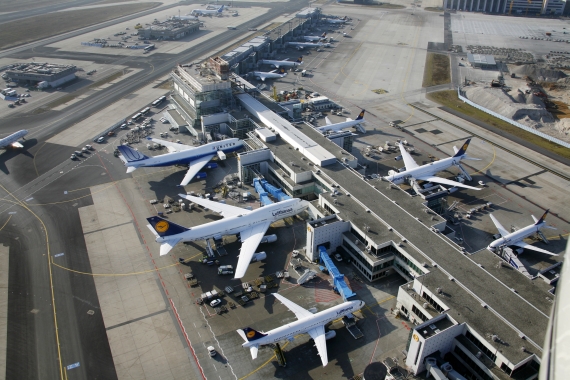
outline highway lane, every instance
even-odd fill
[[[52,306],[47,249],[43,232],[44,224],[50,239],[51,254],[66,253],[58,258],[66,266],[91,270],[76,208],[91,204],[91,196],[73,202],[29,207],[43,223],[30,216],[1,232],[0,239],[10,244],[10,291],[17,290],[19,294],[9,302],[8,350],[10,354],[9,367],[10,378],[60,378],[60,358],[63,366],[79,362],[80,366],[71,370],[66,376],[73,379],[116,378],[115,372],[92,278],[68,273],[53,272],[53,291],[57,313],[60,355],[57,349],[54,313],[49,311]],[[157,55],[143,63],[138,56],[125,64],[145,68],[130,79],[119,83],[69,107],[63,112],[50,111],[37,117],[22,118],[22,123],[14,126],[14,120],[0,120],[0,130],[28,128],[32,129],[30,140],[34,144],[27,153],[13,156],[3,162],[10,174],[0,173],[0,183],[19,199],[35,198],[30,203],[50,203],[61,199],[63,191],[107,182],[110,178],[101,175],[103,171],[94,159],[70,172],[73,163],[68,159],[67,148],[44,142],[52,136],[169,72],[177,62],[195,60],[221,45],[245,33],[245,29],[263,24],[283,13],[289,13],[304,7],[302,1],[283,4],[276,4],[269,13],[246,24],[243,31],[228,31],[191,50],[177,56]],[[16,211],[19,219],[27,216],[28,211],[9,202],[11,196],[1,191],[0,211]],[[109,165],[116,180],[126,177],[122,165]],[[38,175],[34,172],[37,165],[40,169]],[[104,158],[112,162],[113,156]],[[93,309],[93,316],[86,313]]]

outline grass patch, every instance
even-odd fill
[[[44,15],[31,17],[11,22],[0,24],[0,49],[4,49],[46,38],[120,17],[153,8],[161,4],[157,2],[150,2],[146,3],[136,3],[105,7],[62,12],[55,12]]]
[[[426,59],[426,63],[424,73],[424,77],[422,86],[427,87],[449,83],[451,82],[450,75],[450,61],[448,56],[443,54],[432,53],[428,53]]]
[[[438,103],[460,112],[465,115],[481,121],[509,134],[528,141],[557,155],[570,160],[570,150],[533,134],[492,116],[463,102],[459,99],[455,90],[445,90],[426,94],[427,98]]]

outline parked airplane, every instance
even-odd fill
[[[190,14],[190,15],[177,16],[173,16],[171,17],[172,19],[185,20],[198,20],[200,19],[196,16]]]
[[[338,19],[324,19],[325,22],[332,24],[342,24],[346,22],[346,20]]]
[[[538,221],[532,214],[532,218],[536,222],[533,224],[511,233],[508,232],[494,216],[490,214],[492,220],[502,237],[489,244],[488,249],[494,252],[499,246],[516,246],[520,248],[532,250],[550,255],[556,256],[558,255],[542,249],[538,248],[532,245],[526,243],[522,240],[534,234],[539,234],[543,240],[547,241],[540,231],[543,228],[553,229],[556,230],[554,227],[546,225],[545,218],[549,211],[547,210]]]
[[[405,164],[405,170],[398,172],[390,169],[388,175],[382,178],[397,185],[411,179],[416,180],[421,180],[429,182],[433,182],[456,187],[461,187],[476,190],[481,190],[480,188],[469,186],[452,180],[446,179],[436,176],[436,173],[447,169],[452,166],[457,166],[464,174],[470,178],[465,170],[460,164],[461,160],[480,160],[466,155],[466,151],[472,139],[468,139],[459,150],[454,146],[455,155],[451,157],[439,160],[425,165],[419,166],[414,160],[401,143],[399,145],[401,156]]]
[[[316,43],[310,42],[288,42],[286,43],[290,46],[296,47],[298,50],[302,50],[306,47],[309,48],[328,47],[330,46],[330,44],[317,42]]]
[[[293,216],[308,208],[310,202],[296,198],[289,199],[253,210],[250,210],[179,193],[180,197],[205,207],[221,214],[223,219],[190,228],[186,228],[158,217],[147,218],[150,224],[146,226],[155,234],[157,242],[161,244],[160,255],[166,255],[177,243],[189,241],[204,240],[217,236],[234,235],[239,234],[242,245],[235,273],[235,279],[243,277],[256,250],[270,225],[278,220]]]
[[[222,5],[219,9],[215,10],[205,9],[194,9],[190,14],[194,16],[213,15],[217,15],[222,14],[223,8],[224,10],[224,5]]]
[[[326,366],[328,362],[328,357],[324,327],[327,323],[359,310],[365,305],[365,301],[349,301],[335,306],[326,310],[314,314],[277,293],[272,294],[279,300],[291,311],[296,315],[297,321],[290,323],[267,332],[268,333],[259,332],[249,327],[237,330],[238,334],[244,339],[243,347],[250,348],[251,354],[254,360],[257,356],[259,346],[277,343],[277,342],[288,339],[292,340],[295,336],[301,333],[308,333],[314,341],[323,365]]]
[[[277,74],[277,70],[269,71],[271,72],[266,72],[254,71],[253,74],[254,77],[259,80],[265,81],[266,79],[281,78],[285,77],[287,74],[284,69],[281,68]]]
[[[259,62],[262,64],[267,64],[272,65],[278,69],[281,67],[296,67],[302,64],[303,64],[302,58],[304,57],[300,56],[296,61],[289,61],[288,58],[284,60],[260,60]]]
[[[127,173],[131,173],[140,167],[155,167],[179,165],[189,165],[189,168],[180,185],[185,187],[196,175],[211,159],[217,155],[221,160],[225,159],[225,153],[233,152],[242,148],[243,142],[237,138],[233,138],[209,143],[198,147],[194,147],[153,138],[147,138],[149,140],[167,147],[169,153],[152,157],[149,157],[125,145],[119,145],[117,149],[121,152],[120,158],[127,167]]]
[[[320,41],[326,38],[326,32],[325,32],[320,36],[303,36],[302,38],[306,40],[307,41]]]
[[[365,111],[366,110],[362,110],[355,121],[348,117],[345,122],[341,122],[339,123],[333,124],[328,117],[325,117],[326,126],[318,127],[316,129],[322,132],[331,131],[340,131],[340,130],[352,127],[356,127],[360,133],[365,133],[365,129],[358,125],[366,120],[363,119]]]
[[[0,149],[15,148],[23,148],[23,145],[17,140],[21,139],[25,139],[24,136],[28,134],[28,130],[20,130],[4,138],[0,139]]]

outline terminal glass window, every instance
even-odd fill
[[[489,349],[477,338],[471,333],[468,330],[465,335],[468,340],[470,341],[480,349],[483,354],[484,354],[494,362],[495,362],[496,358],[496,355]]]
[[[424,322],[428,320],[428,318],[424,315],[422,311],[420,311],[414,304],[411,311],[417,316]]]
[[[470,368],[473,371],[480,377],[485,380],[495,380],[481,368],[462,350],[457,346],[456,346],[454,350],[454,353],[464,361]]]
[[[431,296],[424,291],[422,297],[426,300],[440,313],[444,312],[444,308],[439,305]]]

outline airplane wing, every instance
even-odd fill
[[[311,337],[314,341],[320,357],[322,361],[323,366],[326,366],[328,362],[328,356],[326,342],[324,326],[322,325],[312,329],[307,332]]]
[[[331,125],[332,123],[328,117],[325,117],[326,126],[327,125]]]
[[[20,149],[24,147],[20,142],[16,141],[12,143],[11,142],[11,146],[14,148],[16,148]]]
[[[146,138],[149,140],[162,145],[166,147],[171,152],[183,151],[193,149],[194,147],[182,144],[171,142],[164,140],[153,138]]]
[[[558,256],[559,255],[548,251],[534,246],[526,243],[522,241],[517,241],[519,242],[511,243],[509,244],[514,245],[524,249],[534,250],[535,251],[554,256]]]
[[[212,155],[205,156],[191,162],[189,168],[180,185],[181,186],[186,186],[197,174],[215,155],[216,154],[212,154]]]
[[[278,70],[276,69],[269,72],[270,73],[274,73]]]
[[[283,61],[288,61],[289,59],[290,58],[287,58],[283,59]]]
[[[313,315],[311,312],[305,309],[298,305],[281,295],[277,293],[272,294],[280,301],[291,311],[295,314],[298,319],[302,319]],[[324,329],[323,331],[323,339],[324,337]]]
[[[212,201],[205,199],[193,196],[183,194],[179,194],[180,198],[181,197],[208,208],[220,214],[224,217],[229,217],[233,216],[242,215],[250,212],[250,210],[217,202]]]
[[[481,188],[474,187],[462,184],[462,183],[450,180],[435,176],[426,176],[428,175],[424,176],[416,177],[417,180],[421,180],[425,181],[438,183],[442,184],[456,187],[460,187],[475,190],[481,190]]]
[[[494,216],[495,215],[490,214],[490,216],[500,235],[504,237],[505,236],[509,234],[509,233],[502,225]]]
[[[401,143],[399,143],[399,147],[405,166],[406,170],[409,170],[418,167],[418,165]]]
[[[353,119],[348,117],[346,119],[347,122],[352,121],[353,121]]]
[[[238,279],[243,277],[247,269],[256,250],[270,225],[270,222],[257,224],[251,228],[244,230],[240,232],[240,238],[242,242],[238,261],[235,272],[234,278]]]

